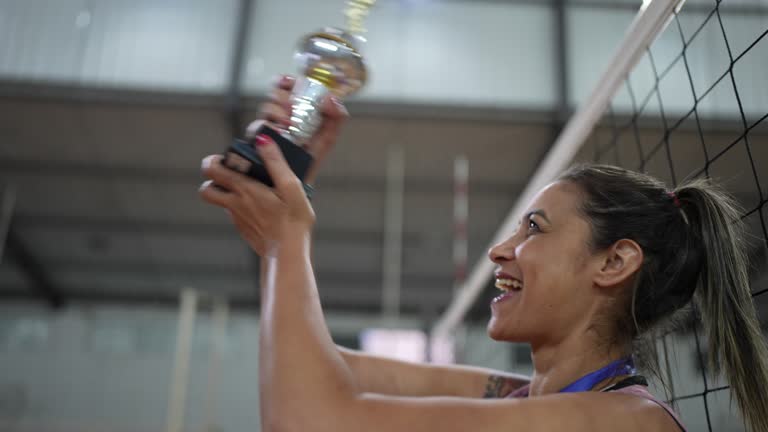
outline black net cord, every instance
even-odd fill
[[[664,164],[675,187],[685,174],[685,178],[709,177],[712,164],[726,155],[739,149],[744,151],[749,161],[739,168],[750,176],[759,197],[755,205],[748,203],[742,219],[755,216],[762,237],[761,242],[768,252],[768,235],[764,212],[768,184],[760,184],[760,168],[755,159],[755,144],[749,135],[759,126],[767,125],[768,112],[758,113],[756,120],[749,120],[746,114],[743,99],[733,67],[761,42],[768,33],[768,27],[759,33],[741,53],[735,53],[724,24],[721,1],[717,0],[698,26],[686,37],[679,15],[675,14],[668,31],[676,31],[682,43],[682,50],[673,57],[669,65],[660,71],[650,47],[645,53],[653,74],[654,82],[647,94],[638,94],[630,79],[626,79],[624,85],[629,99],[631,112],[625,121],[619,119],[615,105],[611,103],[606,111],[603,124],[610,134],[607,139],[604,134],[596,133],[592,144],[594,148],[593,158],[597,162],[605,162],[622,165],[620,138],[626,133],[634,142],[632,147],[639,157],[638,165],[625,167],[646,172],[650,160],[663,150]],[[738,109],[732,113],[740,125],[735,139],[728,141],[718,152],[707,148],[707,137],[704,131],[700,104],[724,80],[730,84]],[[703,34],[706,25],[718,25],[728,56],[728,62],[723,73],[718,75],[713,83],[705,89],[697,93],[689,59],[691,43]],[[707,375],[707,364],[704,343],[698,327],[693,325],[693,337],[704,391],[685,394],[676,394],[672,376],[672,370],[666,335],[662,340],[662,355],[668,381],[669,403],[701,398],[709,432],[713,430],[710,406],[707,396],[713,393],[727,391],[729,386],[713,387]],[[705,164],[691,173],[677,172],[674,160],[673,144],[669,137],[686,121],[693,122],[699,143],[697,147],[702,153]],[[678,63],[682,62],[693,99],[693,105],[677,120],[672,123],[665,107],[665,97],[660,84]],[[663,133],[657,141],[652,142],[650,148],[644,148],[641,138],[640,118],[648,115],[648,106],[655,101],[659,106],[658,116]],[[768,295],[768,286],[752,286],[753,298]],[[698,323],[699,312],[694,308],[693,314]],[[679,14],[685,14],[685,7]]]

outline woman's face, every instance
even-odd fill
[[[556,342],[568,336],[572,331],[589,326],[589,320],[596,311],[596,292],[593,288],[592,280],[595,270],[602,266],[598,258],[589,251],[590,226],[579,212],[578,207],[582,195],[573,183],[557,182],[546,187],[535,196],[525,213],[515,234],[489,251],[489,258],[498,265],[495,283],[502,291],[491,303],[492,314],[487,330],[492,339],[537,344]]]

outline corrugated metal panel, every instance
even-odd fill
[[[189,91],[219,91],[224,88],[228,76],[234,35],[237,0],[133,0],[129,2],[120,0],[0,0],[0,77],[79,83],[92,85],[182,89]]]
[[[379,1],[371,12],[367,23],[369,43],[363,48],[370,65],[371,81],[359,96],[365,99],[476,105],[551,107],[555,99],[552,58],[553,16],[551,8],[544,2],[540,5],[509,4],[502,2],[442,1],[424,2]],[[342,1],[330,3],[309,0],[283,0],[279,1],[261,1],[254,10],[253,25],[243,76],[245,88],[252,92],[264,91],[275,74],[293,72],[292,54],[298,40],[302,35],[326,26],[343,26]]]

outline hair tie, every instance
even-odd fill
[[[681,204],[678,197],[677,197],[676,193],[672,191],[667,193],[668,196],[673,199],[673,201],[674,205],[678,208],[681,208]]]

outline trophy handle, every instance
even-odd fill
[[[274,184],[262,160],[256,151],[253,142],[239,139],[235,139],[226,151],[222,162],[226,167],[242,173],[263,183],[273,188]],[[253,136],[265,135],[272,139],[279,147],[292,171],[303,182],[314,158],[303,148],[296,145],[275,129],[263,123],[255,132]]]

